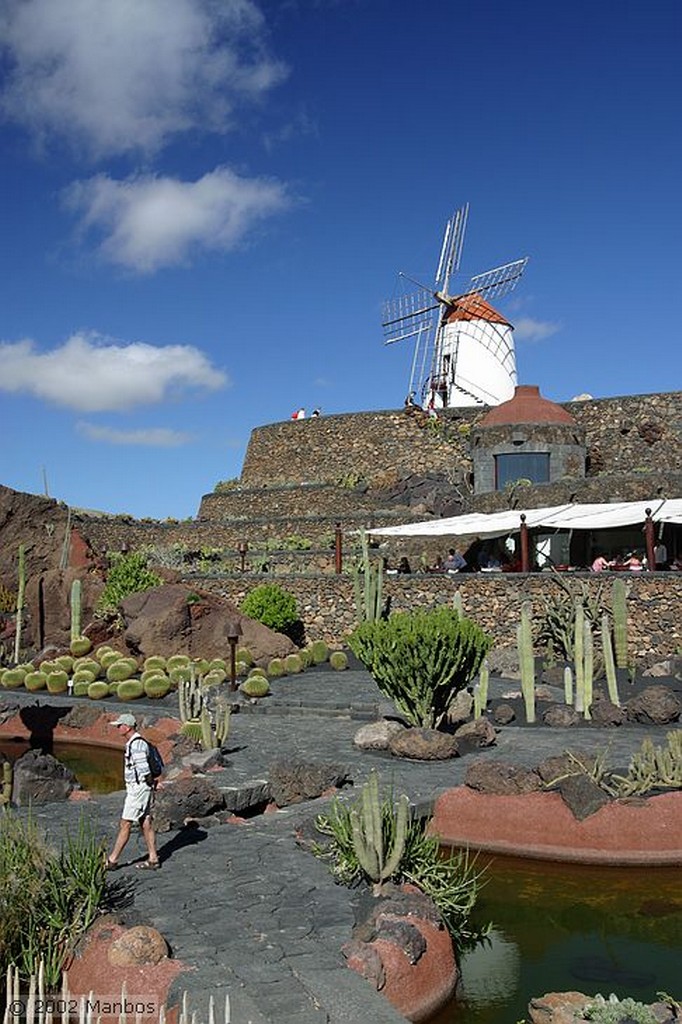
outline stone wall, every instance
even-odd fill
[[[246,486],[316,482],[336,483],[353,472],[375,486],[382,486],[388,478],[428,469],[452,474],[454,478],[471,473],[469,434],[488,409],[444,409],[437,427],[419,425],[422,421],[399,410],[336,415],[301,421],[282,421],[252,430],[240,482]],[[585,431],[589,473],[675,472],[682,463],[682,392],[640,395],[562,403]]]
[[[541,613],[544,599],[557,592],[558,584],[549,573],[529,574],[476,574],[450,577],[425,574],[384,577],[384,594],[390,598],[392,611],[434,607],[440,604],[451,604],[456,590],[461,591],[464,612],[491,634],[501,647],[514,647],[522,602],[531,600],[535,616]],[[682,602],[682,573],[628,574],[628,626],[630,655],[650,661],[675,653],[682,644],[682,624],[679,613]],[[308,641],[321,638],[332,644],[340,644],[357,622],[352,579],[345,575],[277,576],[276,582],[296,597]],[[269,580],[250,574],[202,581],[201,586],[239,603],[252,587]],[[575,573],[564,577],[578,592],[583,583],[594,593],[601,586],[609,603],[612,576]]]

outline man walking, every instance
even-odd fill
[[[120,868],[119,858],[129,839],[133,823],[139,823],[147,849],[148,859],[137,865],[138,868],[154,870],[160,867],[156,845],[156,839],[151,820],[151,814],[155,784],[149,768],[147,741],[137,732],[137,724],[133,714],[124,713],[110,723],[127,739],[124,754],[124,778],[126,789],[126,795],[118,833],[112,850],[106,862],[106,868],[109,872]]]

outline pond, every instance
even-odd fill
[[[431,1020],[430,1024],[512,1024],[527,1017],[530,999],[550,992],[576,990],[589,995],[613,993],[647,1003],[654,1001],[661,990],[680,999],[680,950],[682,946],[682,881],[679,868],[610,868],[495,857],[490,866],[477,910],[476,919],[493,922],[490,945],[479,947],[462,959],[462,984],[456,1001]]]
[[[73,772],[83,788],[96,793],[108,793],[123,789],[123,760],[122,751],[100,746],[55,741],[49,752]],[[0,755],[5,755],[12,763],[30,749],[30,742],[22,740],[0,739]]]

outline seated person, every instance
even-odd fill
[[[445,567],[443,559],[439,554],[436,558],[431,566],[429,566],[427,571],[437,573],[441,573],[445,571]]]
[[[400,560],[398,565],[397,572],[400,574],[411,574],[411,568],[407,557],[403,556]]]
[[[644,567],[643,561],[639,556],[637,552],[631,552],[625,560],[623,564],[631,571],[641,571]]]
[[[467,562],[459,551],[452,547],[449,551],[444,563],[445,570],[449,572],[458,572],[467,568]]]
[[[596,572],[603,571],[612,567],[613,563],[607,560],[604,555],[600,554],[596,556],[591,565],[591,571]]]

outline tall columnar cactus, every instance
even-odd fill
[[[362,567],[356,567],[354,571],[354,588],[358,621],[375,621],[381,617],[383,608],[383,573],[381,565],[373,565],[370,559],[368,539],[364,529],[361,536],[362,550]]]
[[[463,615],[463,607],[462,594],[460,589],[455,591],[453,599],[453,607],[459,614],[461,618]]]
[[[200,717],[202,740],[202,746],[204,750],[212,750],[216,745],[215,738],[212,727],[208,709],[204,706],[201,711]]]
[[[192,668],[189,679],[181,679],[178,684],[179,709],[181,721],[183,723],[189,720],[195,720],[200,717],[203,704],[203,697],[200,682]]]
[[[627,623],[627,588],[624,579],[615,578],[612,585],[612,610],[615,656],[616,666],[620,669],[626,669],[628,664]]]
[[[479,718],[487,706],[489,678],[489,668],[487,660],[484,660],[480,668],[478,681],[474,688],[473,696],[474,698],[474,717]]]
[[[384,884],[397,872],[404,853],[408,822],[409,798],[403,794],[394,810],[395,816],[389,850],[384,827],[384,815],[379,790],[379,784],[377,772],[372,770],[363,788],[360,807],[351,811],[351,823],[353,847],[361,868],[373,883],[373,895],[380,895]]]
[[[228,737],[230,725],[232,708],[228,705],[216,710],[215,735],[218,746],[223,747]]]
[[[564,681],[564,697],[566,705],[573,705],[574,700],[573,683],[573,673],[570,666],[565,666],[563,675]]]
[[[71,623],[70,629],[71,631],[71,643],[81,636],[82,597],[82,585],[80,579],[74,579],[71,586],[70,599]]]
[[[614,656],[613,645],[611,637],[610,621],[607,613],[603,613],[601,623],[601,632],[603,656],[604,664],[609,696],[611,703],[618,706],[620,705]]]
[[[577,712],[584,713],[585,703],[584,647],[584,632],[585,618],[584,607],[580,599],[576,599],[575,604],[574,635],[574,657],[575,679],[575,702],[574,707]]]
[[[26,577],[25,564],[25,549],[23,544],[20,544],[18,551],[18,585],[16,609],[16,625],[14,655],[14,660],[15,664],[19,664],[19,658],[23,615]]]
[[[535,710],[535,666],[534,661],[530,612],[529,605],[525,601],[521,609],[521,621],[517,629],[517,645],[521,678],[521,686],[524,702],[527,722],[532,723],[536,721]]]
[[[587,720],[591,718],[591,708],[593,700],[594,653],[594,641],[591,622],[586,616],[583,623],[584,634],[583,652],[584,656],[583,666],[584,686],[584,716]]]
[[[0,785],[0,806],[8,807],[11,801],[13,772],[12,765],[9,761],[4,761],[2,769],[2,781]]]

